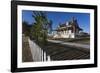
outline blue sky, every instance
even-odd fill
[[[76,18],[79,25],[83,30],[85,32],[90,33],[90,14],[88,13],[78,13],[72,12],[74,13],[70,12],[46,12],[47,14],[48,19],[52,20],[53,24],[52,25],[53,29],[56,29],[59,24],[60,23],[64,23],[71,20],[73,16],[74,17]],[[25,21],[29,23],[30,24],[34,23],[35,22],[33,17],[32,16],[32,11],[27,10],[23,10],[22,13],[22,21]]]

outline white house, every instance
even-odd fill
[[[53,31],[57,33],[54,33],[53,38],[74,38],[78,36],[80,31],[82,30],[79,26],[76,19],[73,17],[72,20],[67,22],[63,24],[59,24],[59,25],[56,30]]]

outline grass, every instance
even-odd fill
[[[50,55],[51,58],[51,60],[56,61],[56,60],[59,61],[59,60],[79,60],[79,59],[89,59],[90,58],[90,52],[89,51],[88,52],[84,50],[82,50],[83,48],[82,49],[74,48],[74,47],[66,46],[66,45],[58,44],[58,43],[51,43],[51,42],[48,42],[47,45],[45,45],[45,48],[44,51],[46,51],[48,55]],[[85,48],[84,48],[85,49]]]

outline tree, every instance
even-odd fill
[[[35,22],[33,24],[32,31],[33,29],[32,33],[34,37],[38,42],[43,42],[41,43],[46,44],[47,40],[48,30],[49,29],[51,25],[51,21],[47,18],[46,12],[38,11],[33,11],[33,13],[32,17],[34,18]],[[33,33],[33,31],[34,31],[34,32]]]
[[[31,26],[27,23],[29,22],[23,21],[22,24],[22,33],[26,35],[26,36],[30,36],[30,30]]]

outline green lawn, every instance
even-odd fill
[[[55,61],[56,59],[58,62],[59,60],[78,60],[78,59],[89,59],[90,58],[90,52],[89,51],[88,52],[84,50],[82,50],[83,48],[82,49],[78,49],[79,48],[71,47],[71,46],[66,46],[66,45],[58,44],[58,43],[51,43],[51,42],[48,42],[47,45],[45,45],[45,47],[44,47],[44,51],[46,51],[47,55],[50,55],[51,58],[51,60]],[[86,49],[84,48],[84,49]]]

